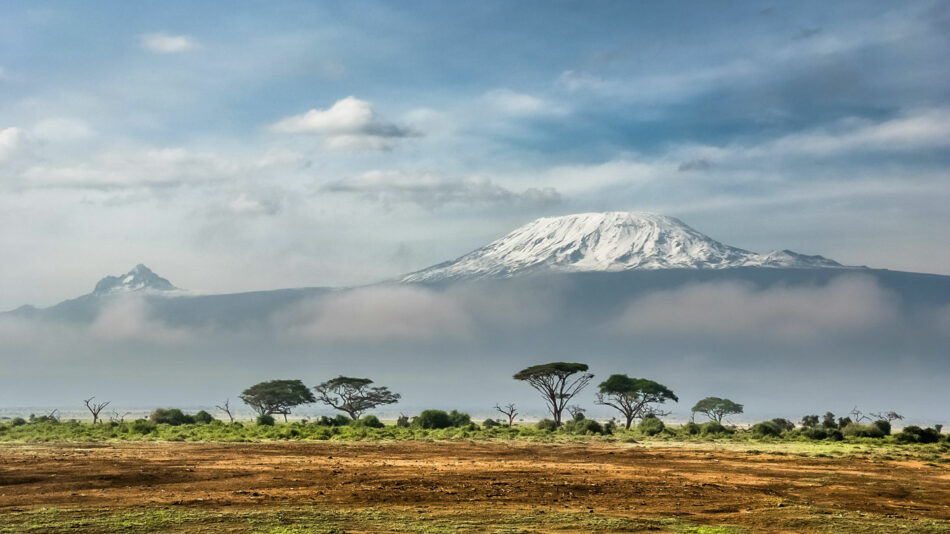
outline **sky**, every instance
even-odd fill
[[[88,292],[100,278],[144,263],[180,287],[210,292],[367,284],[459,256],[537,217],[587,211],[634,210],[669,214],[728,244],[759,251],[786,248],[851,264],[950,275],[950,46],[950,4],[943,2],[634,3],[630,2],[236,2],[223,9],[211,3],[31,2],[13,0],[0,4],[0,229],[0,309],[51,304]]]

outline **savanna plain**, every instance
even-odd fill
[[[653,437],[622,429],[609,436],[539,431],[532,427],[439,430],[377,428],[313,431],[318,425],[297,422],[266,427],[216,424],[218,434],[210,434],[199,425],[159,426],[144,434],[113,425],[27,423],[0,434],[0,532],[226,532],[299,533],[322,532],[639,532],[950,532],[950,444],[944,441],[926,444],[859,438],[831,441],[797,440],[742,433],[684,437],[671,430]]]

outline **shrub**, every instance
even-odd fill
[[[876,420],[871,425],[876,427],[886,436],[891,434],[892,427],[890,422],[885,420]]]
[[[500,423],[494,419],[488,418],[482,422],[482,426],[486,429],[489,429],[500,426]]]
[[[726,434],[731,434],[734,432],[716,421],[709,421],[701,425],[701,434],[705,435]]]
[[[10,426],[13,427],[21,426],[26,424],[27,422],[24,418],[20,417],[14,417],[10,422]]]
[[[655,417],[648,417],[643,418],[641,422],[637,426],[637,430],[642,434],[648,436],[654,436],[662,432],[665,428],[665,424],[659,419]]]
[[[886,435],[884,433],[879,427],[872,425],[864,425],[852,422],[846,425],[841,429],[841,433],[845,436],[853,437],[882,438]]]
[[[396,421],[396,426],[401,428],[405,428],[410,426],[410,420],[408,416],[401,414]]]
[[[701,430],[701,426],[691,421],[682,426],[682,431],[689,435],[696,435],[700,434]]]
[[[940,434],[935,428],[920,428],[922,427],[912,425],[904,428],[901,432],[895,435],[896,439],[902,443],[936,443],[940,438]]]
[[[379,420],[377,416],[373,415],[366,415],[357,421],[353,421],[357,426],[371,428],[383,428],[384,424]]]
[[[782,429],[774,421],[763,421],[752,426],[752,433],[758,437],[777,437],[781,435]]]
[[[166,424],[174,426],[185,424],[191,424],[195,422],[194,417],[183,413],[180,409],[164,409],[160,408],[155,410],[150,414],[149,419],[152,423],[159,424]]]
[[[574,419],[566,423],[564,426],[567,431],[576,434],[585,434],[589,433],[600,434],[604,434],[604,429],[602,425],[595,420],[575,417]]]
[[[612,435],[618,426],[616,422],[613,418],[603,425],[603,434],[608,435]]]
[[[830,441],[842,441],[844,438],[842,431],[838,429],[829,429],[827,432],[827,439]]]
[[[413,419],[413,424],[424,429],[441,429],[453,426],[453,422],[448,413],[442,410],[425,410]]]
[[[156,427],[156,424],[152,423],[145,419],[135,419],[130,425],[131,432],[144,435],[152,432]]]
[[[343,426],[349,425],[352,421],[346,416],[342,414],[339,414],[333,417],[321,416],[315,423],[322,426],[334,427]]]
[[[802,435],[810,439],[817,440],[822,440],[828,438],[828,430],[821,427],[808,427],[802,431]]]
[[[260,426],[274,426],[275,420],[273,416],[269,415],[261,415],[256,418],[256,424]]]
[[[537,422],[535,426],[538,430],[551,432],[556,431],[558,426],[555,421],[551,419],[546,418]]]
[[[771,420],[772,423],[776,425],[781,432],[790,431],[795,429],[795,424],[789,420],[784,418],[776,418]]]
[[[214,419],[212,415],[204,410],[200,410],[202,411],[197,412],[193,417],[194,422],[200,424],[210,424]]]
[[[457,410],[453,410],[448,414],[451,424],[450,426],[457,427],[462,427],[471,424],[471,419],[469,414],[456,411]]]

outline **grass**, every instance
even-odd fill
[[[644,530],[679,533],[712,534],[730,534],[744,531],[738,527],[700,525],[669,518],[639,519],[612,517],[587,511],[547,512],[543,510],[489,511],[475,512],[401,508],[384,508],[341,509],[309,507],[262,510],[237,510],[173,509],[165,508],[94,512],[89,510],[50,508],[8,513],[1,516],[0,533],[59,532],[92,532],[105,534],[115,532],[147,533],[154,532],[212,532],[290,534],[330,533],[360,531],[385,531],[439,533],[474,532],[515,533],[545,531],[627,532]]]

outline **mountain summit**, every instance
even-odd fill
[[[820,256],[808,256],[785,250],[760,254],[723,244],[695,230],[676,218],[647,213],[623,212],[586,213],[538,219],[485,246],[454,260],[406,275],[401,281],[411,282],[508,277],[546,271],[569,272],[674,269],[721,269],[739,267],[821,268],[842,267],[839,263]]]
[[[138,264],[126,274],[117,276],[106,276],[96,284],[93,295],[103,295],[144,291],[169,291],[178,289],[166,279],[156,274],[143,264]]]

